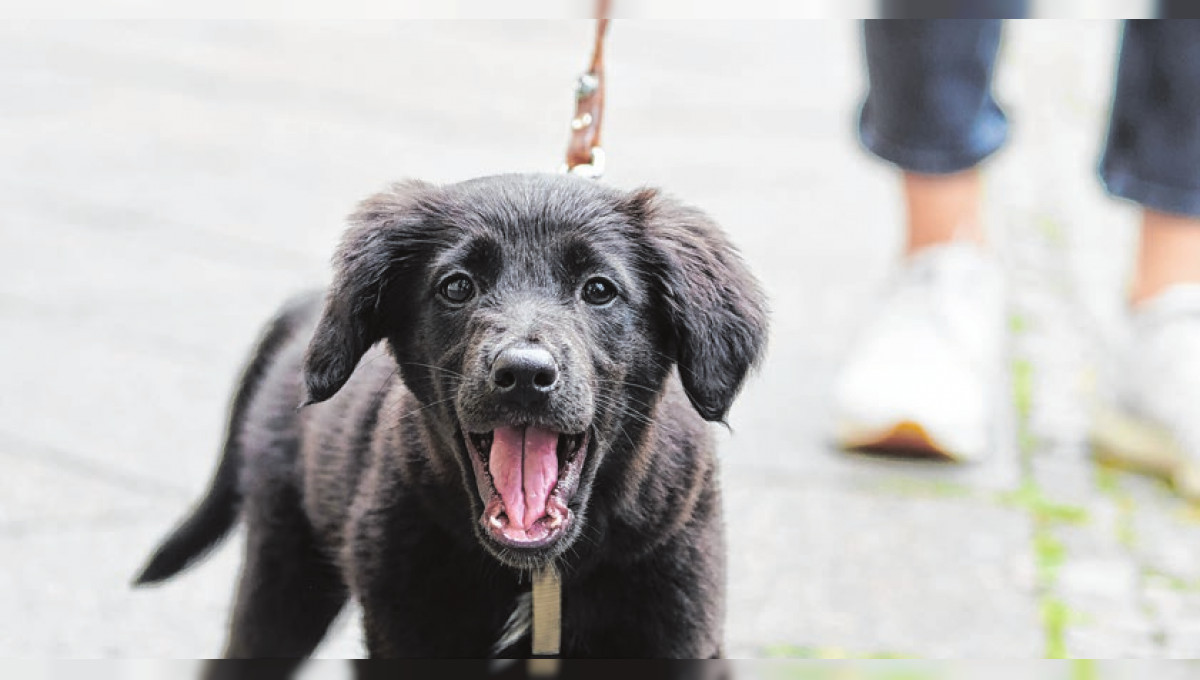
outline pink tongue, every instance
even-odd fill
[[[489,471],[503,500],[510,524],[524,530],[546,515],[546,503],[558,480],[557,433],[532,427],[524,428],[501,427],[495,429],[489,461]]]

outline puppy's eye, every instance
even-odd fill
[[[455,304],[461,304],[467,301],[474,295],[475,289],[474,284],[468,276],[464,274],[455,274],[446,278],[439,284],[438,291],[448,301]]]
[[[617,295],[617,289],[615,284],[610,280],[600,277],[595,277],[587,281],[582,288],[581,297],[586,303],[597,306],[605,305],[612,301]]]

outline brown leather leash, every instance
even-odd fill
[[[604,72],[604,41],[607,33],[611,4],[610,0],[596,0],[596,26],[592,58],[589,67],[578,79],[575,94],[576,104],[563,171],[595,179],[603,175],[605,158],[601,142],[601,132],[605,91]],[[527,670],[531,676],[552,677],[558,674],[559,666],[557,657],[561,651],[562,594],[561,576],[552,563],[534,574],[531,597],[531,651],[534,658],[529,660]]]
[[[572,130],[567,149],[565,171],[593,178],[599,178],[604,172],[605,159],[601,141],[601,133],[605,92],[604,67],[604,43],[609,22],[611,0],[596,0],[596,26],[592,58],[588,69],[578,79],[575,92],[576,105],[574,115],[570,125]]]

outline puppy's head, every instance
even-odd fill
[[[479,540],[500,560],[517,568],[533,568],[563,553],[580,535],[598,471],[623,445],[627,453],[650,420],[665,379],[675,365],[695,411],[708,420],[721,420],[763,347],[766,321],[762,294],[733,249],[712,221],[649,190],[627,194],[577,177],[536,175],[487,178],[444,187],[415,183],[401,184],[362,203],[335,259],[335,280],[306,359],[305,378],[310,403],[329,399],[347,381],[361,356],[377,341],[386,340],[407,385],[424,407],[420,415],[444,444],[435,455],[451,456],[471,504],[469,516]]]

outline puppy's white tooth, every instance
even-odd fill
[[[498,529],[502,528],[503,524],[501,520],[499,515],[495,515],[490,518],[489,522],[492,526]]]

